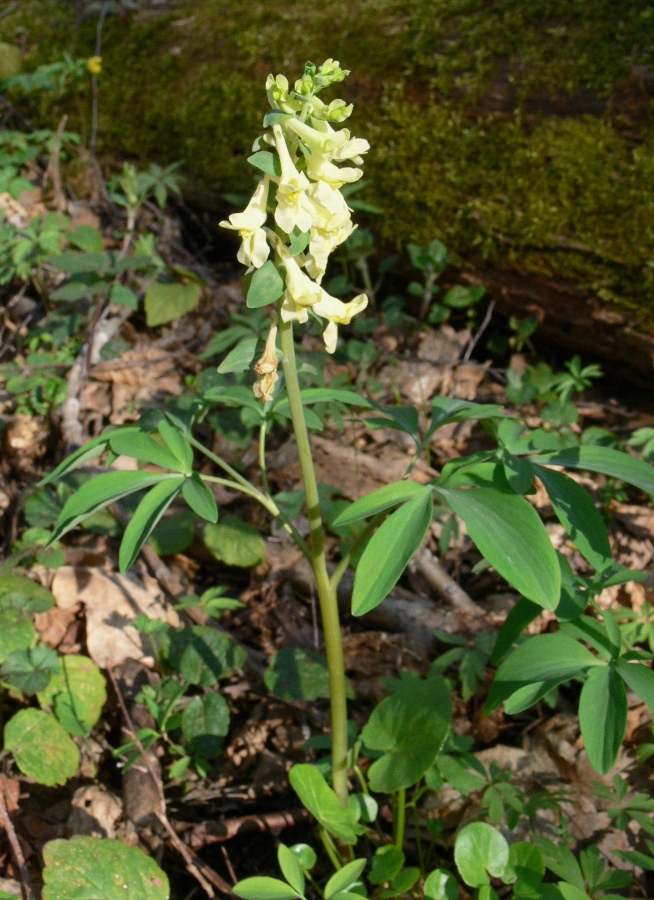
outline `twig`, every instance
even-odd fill
[[[89,148],[93,157],[95,157],[98,125],[98,79],[97,74],[92,73],[92,125],[89,143]],[[96,30],[95,57],[101,56],[102,42],[102,32],[105,19],[109,11],[109,4],[106,2],[102,4]]]
[[[237,884],[238,879],[234,870],[227,850],[225,846],[222,844],[220,848],[228,871],[233,884]]]
[[[309,813],[303,808],[298,808],[285,811],[256,815],[251,815],[220,821],[205,822],[189,825],[190,833],[186,838],[192,849],[199,850],[211,844],[227,842],[237,836],[248,833],[276,831],[307,823],[311,821]],[[184,828],[184,823],[177,822],[177,828]]]
[[[53,183],[54,202],[59,213],[65,213],[65,197],[62,188],[60,162],[60,155],[63,132],[67,122],[68,116],[64,115],[61,119],[54,138],[49,163],[43,177],[43,189],[45,190],[50,177]]]
[[[478,605],[469,596],[447,572],[426,548],[425,548],[415,556],[412,564],[414,568],[440,596],[447,601],[460,612],[466,615],[477,617],[484,616],[486,612]]]
[[[475,347],[491,320],[495,305],[495,301],[491,300],[484,318],[476,334],[470,339],[462,360],[464,362],[468,362]]]
[[[213,898],[215,894],[212,884],[231,897],[234,896],[228,883],[209,866],[197,857],[179,838],[169,821],[165,812],[166,804],[162,781],[154,770],[148,755],[139,738],[133,724],[117,679],[111,666],[108,670],[125,722],[125,729],[130,736],[139,752],[157,790],[159,796],[161,809],[156,816],[168,835],[172,844],[185,861],[187,870],[193,875],[205,891],[208,897]]]
[[[34,895],[29,874],[22,851],[17,836],[6,807],[2,790],[0,790],[0,823],[5,830],[17,865],[20,872],[23,896],[24,900],[34,900]]]

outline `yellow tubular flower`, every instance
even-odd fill
[[[296,226],[303,233],[311,228],[313,205],[305,193],[311,184],[305,174],[298,171],[291,157],[281,128],[279,124],[274,124],[273,130],[277,150],[281,165],[281,175],[278,186],[277,195],[277,207],[275,211],[275,220],[281,229],[289,235]]]
[[[322,290],[320,301],[313,306],[313,312],[329,321],[323,335],[326,349],[329,354],[334,353],[336,349],[338,336],[338,325],[348,325],[353,317],[368,306],[368,298],[366,294],[361,294],[352,299],[349,303],[345,303]]]
[[[258,185],[246,209],[240,213],[236,213],[229,216],[229,221],[224,220],[220,222],[220,226],[227,229],[237,231],[242,239],[242,243],[236,258],[244,265],[260,268],[269,256],[270,250],[263,227],[267,218],[267,205],[269,186],[269,176],[264,176]]]
[[[94,75],[100,74],[102,67],[102,56],[92,56],[87,61],[87,68],[90,73]]]

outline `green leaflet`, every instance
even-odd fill
[[[621,451],[606,447],[589,445],[571,448],[551,453],[545,453],[532,458],[532,462],[598,472],[621,480],[640,488],[649,493],[654,493],[654,467]]]
[[[486,487],[468,489],[436,488],[435,493],[465,522],[468,533],[482,554],[508,582],[527,598],[545,609],[554,610],[560,599],[561,577],[559,563],[547,532],[537,512],[523,497]]]
[[[124,534],[119,553],[119,567],[121,572],[126,572],[134,562],[142,546],[165,512],[184,483],[184,476],[180,475],[160,482],[153,487],[143,499],[137,508],[130,521]]]
[[[292,767],[289,774],[290,783],[304,806],[329,833],[348,844],[356,844],[357,836],[366,830],[358,824],[354,814],[350,809],[343,806],[333,790],[327,783],[324,777],[316,767],[308,764],[299,764]]]
[[[218,519],[218,511],[215,496],[207,484],[205,484],[197,473],[193,473],[190,477],[185,480],[182,489],[182,494],[189,507],[198,515],[211,523],[216,523]]]
[[[54,532],[51,539],[51,543],[73,528],[89,515],[130,494],[149,487],[161,481],[172,479],[179,480],[180,475],[137,471],[112,471],[93,478],[86,482],[68,499],[61,512]]]
[[[420,493],[393,513],[382,525],[368,543],[357,567],[352,600],[352,614],[359,616],[375,608],[388,594],[398,581],[412,556],[420,547],[432,518],[433,508],[431,490],[423,489]]]
[[[581,732],[590,762],[599,774],[606,774],[612,768],[617,758],[626,729],[628,708],[626,691],[622,679],[613,667],[601,666],[590,670],[586,681],[582,689],[579,705],[579,717]]]
[[[370,787],[375,792],[391,793],[414,785],[433,764],[449,731],[451,716],[451,696],[449,688],[441,677],[433,675],[425,680],[413,677],[403,678],[397,689],[376,707],[362,732],[363,743],[371,750],[383,751],[384,755],[373,762],[368,773]]]
[[[337,528],[375,515],[380,512],[418,496],[431,494],[430,488],[413,481],[400,481],[385,486],[361,498],[350,505],[333,523]]]
[[[548,493],[555,514],[585,559],[597,570],[601,570],[611,561],[611,550],[606,527],[588,492],[567,475],[542,466],[537,465],[533,467]]]
[[[283,294],[285,287],[284,280],[278,269],[271,260],[267,260],[262,266],[253,273],[247,292],[246,304],[250,308],[259,308],[276,302]]]
[[[148,434],[137,431],[125,434],[118,434],[110,439],[111,450],[118,456],[122,455],[134,458],[144,463],[154,465],[177,472],[186,472],[186,468],[174,454],[165,446]]]

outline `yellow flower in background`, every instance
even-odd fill
[[[236,258],[244,265],[260,268],[268,258],[270,250],[263,227],[267,218],[267,205],[270,180],[266,175],[259,183],[246,209],[240,213],[236,213],[229,216],[229,221],[224,220],[219,223],[221,227],[239,232],[242,242]]]
[[[90,73],[94,75],[99,75],[102,70],[102,56],[92,56],[87,61],[87,68]]]

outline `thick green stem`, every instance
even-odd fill
[[[304,487],[310,526],[311,563],[319,600],[329,674],[333,779],[334,790],[343,804],[347,804],[348,791],[347,780],[347,718],[346,683],[338,608],[335,589],[330,583],[325,557],[323,527],[320,509],[318,489],[302,402],[296,364],[292,323],[279,322],[279,328],[281,349],[284,356],[283,369]]]

